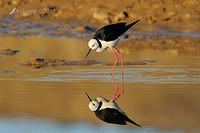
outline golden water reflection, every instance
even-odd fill
[[[2,117],[9,116],[29,116],[53,118],[63,122],[86,121],[97,123],[102,123],[88,108],[88,100],[84,93],[87,91],[91,97],[95,98],[101,96],[110,99],[114,91],[114,86],[109,74],[111,66],[94,65],[92,66],[70,66],[48,67],[40,69],[36,69],[32,67],[27,67],[19,64],[34,58],[58,58],[68,60],[82,60],[87,52],[87,41],[77,40],[67,40],[64,38],[37,37],[19,38],[4,37],[0,39],[0,43],[6,45],[1,45],[0,49],[10,48],[20,50],[20,52],[12,56],[5,56],[1,55],[0,64],[0,114]],[[117,102],[125,112],[134,120],[145,127],[152,127],[168,129],[178,129],[190,131],[199,130],[200,120],[200,108],[199,104],[200,90],[200,56],[185,56],[170,54],[170,52],[166,52],[151,49],[123,55],[125,61],[140,60],[155,60],[156,62],[150,62],[145,65],[135,66],[125,66],[125,94]],[[114,61],[113,53],[109,50],[99,54],[92,52],[88,59],[94,59],[98,61]],[[115,72],[115,77],[119,83],[120,73]]]

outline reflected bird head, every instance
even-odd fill
[[[100,103],[96,100],[92,100],[87,93],[86,91],[86,94],[87,96],[90,101],[89,105],[88,106],[90,110],[94,112],[97,111],[102,103]]]
[[[92,101],[92,100],[87,93],[86,91],[85,93],[86,95],[90,101],[91,103]]]

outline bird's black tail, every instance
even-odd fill
[[[127,30],[140,21],[141,19],[138,20],[132,23],[127,25],[126,28],[127,26]]]

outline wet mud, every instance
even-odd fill
[[[36,68],[41,68],[49,66],[55,67],[56,66],[72,66],[76,65],[80,66],[95,65],[113,65],[113,63],[109,62],[102,62],[93,60],[89,60],[75,61],[71,61],[59,59],[55,59],[41,58],[37,58],[30,61],[26,61],[28,62],[23,63],[23,65],[28,66],[32,66]],[[138,61],[134,61],[132,62],[124,62],[123,65],[144,65],[147,63]],[[121,65],[121,63],[117,63],[116,65]]]
[[[21,51],[18,50],[6,49],[2,49],[1,51],[0,49],[0,54],[3,55],[14,55],[18,53],[19,52]]]

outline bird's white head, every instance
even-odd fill
[[[95,49],[99,48],[99,45],[96,39],[91,39],[88,43],[89,48],[93,50],[97,50]]]
[[[88,97],[90,101],[89,105],[88,106],[90,110],[94,112],[97,111],[102,104],[101,100],[99,103],[96,99],[94,100],[92,100],[87,93],[86,94]]]
[[[90,48],[86,56],[85,55],[85,60],[89,54],[92,50],[95,50],[99,48],[99,45],[97,40],[95,39],[91,39],[88,43],[89,48]]]

